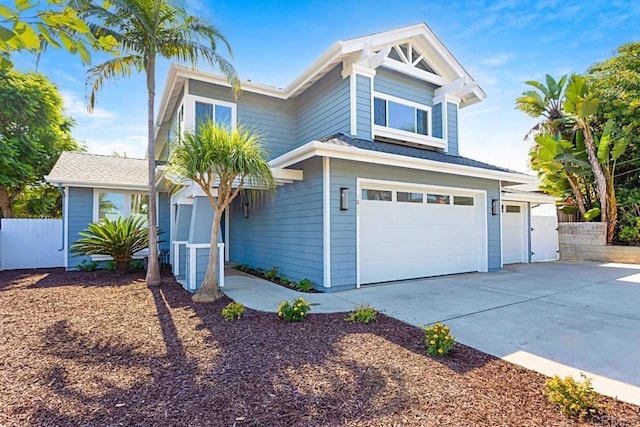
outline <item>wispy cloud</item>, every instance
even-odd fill
[[[91,114],[87,109],[87,105],[80,95],[70,91],[60,90],[63,99],[65,110],[68,114],[77,119],[93,119],[101,121],[101,122],[113,120],[117,118],[116,114],[108,110],[100,108],[95,108]]]
[[[480,61],[480,63],[486,66],[498,66],[503,65],[513,59],[514,55],[509,54],[505,53],[498,53],[485,58]]]

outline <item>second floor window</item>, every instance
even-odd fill
[[[233,127],[232,118],[232,107],[216,103],[208,103],[199,101],[195,101],[195,122],[196,128],[208,120],[212,120],[216,123],[232,128]]]
[[[374,97],[374,124],[377,125],[422,135],[429,135],[429,111],[410,105],[378,97]]]

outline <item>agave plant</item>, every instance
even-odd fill
[[[148,247],[149,243],[149,230],[145,224],[145,217],[131,217],[123,218],[119,217],[115,220],[104,219],[99,222],[90,224],[84,231],[79,233],[81,237],[76,243],[71,246],[71,251],[81,255],[106,255],[112,257],[116,268],[120,273],[126,271],[134,254]],[[158,234],[162,233],[158,229]]]

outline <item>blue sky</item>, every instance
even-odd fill
[[[524,82],[531,79],[542,80],[546,72],[557,77],[563,73],[582,72],[593,63],[610,57],[617,46],[627,42],[640,40],[640,1],[566,1],[547,0],[528,2],[517,0],[493,1],[395,1],[383,0],[361,1],[187,1],[189,10],[213,23],[226,35],[234,51],[233,62],[241,78],[281,87],[287,85],[329,47],[333,42],[421,22],[429,26],[489,95],[483,102],[460,111],[460,147],[462,155],[522,171],[526,171],[528,145],[522,138],[535,122],[514,109],[514,100],[526,88]],[[76,121],[74,136],[86,144],[90,152],[105,154],[125,151],[129,156],[143,157],[146,149],[146,89],[143,75],[107,84],[99,95],[95,112],[91,115],[86,112],[84,82],[86,69],[78,58],[63,51],[51,49],[42,58],[39,67],[59,88],[64,98],[67,111]],[[157,72],[157,96],[158,100],[164,86],[168,63],[160,62]],[[17,67],[22,70],[34,69],[35,61],[30,55],[15,56]],[[93,64],[108,59],[103,55],[94,55]]]

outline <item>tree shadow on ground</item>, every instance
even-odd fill
[[[285,324],[272,314],[251,312],[240,322],[228,323],[221,320],[220,310],[229,300],[204,305],[191,302],[190,295],[174,284],[151,290],[166,350],[165,354],[148,354],[117,338],[102,343],[83,331],[73,330],[68,322],[60,321],[48,328],[42,338],[43,348],[48,354],[56,357],[60,363],[45,368],[43,375],[53,393],[73,403],[74,409],[44,405],[34,409],[33,416],[37,424],[60,425],[80,424],[85,425],[122,424],[204,425],[326,425],[374,417],[387,413],[401,410],[409,405],[403,377],[398,370],[382,368],[340,357],[340,342],[346,335],[360,332],[371,333],[365,328],[355,328],[349,331],[331,326],[338,318],[323,321],[321,317],[308,319],[304,324]],[[150,376],[138,379],[128,387],[122,387],[96,373],[92,390],[97,384],[102,391],[98,393],[85,391],[70,379],[78,367],[83,370],[103,369],[116,371],[141,370],[150,372]],[[171,307],[190,308],[199,321],[198,329],[205,334],[206,345],[189,342],[190,352],[185,351],[183,338],[190,333],[174,323]],[[326,328],[327,334],[312,333],[318,328]]]

